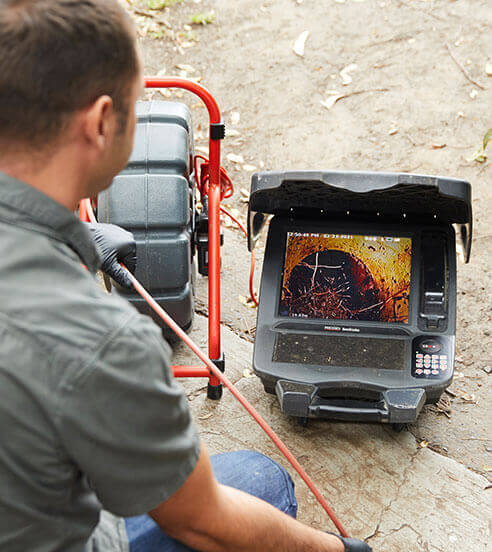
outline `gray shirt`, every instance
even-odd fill
[[[182,389],[174,380],[169,367],[170,350],[156,325],[118,296],[106,294],[94,278],[100,261],[88,231],[73,213],[30,186],[0,173],[0,550],[12,552],[56,551],[76,552],[102,549],[91,536],[104,509],[118,516],[131,516],[145,513],[167,499],[184,483],[196,464],[201,442],[192,421]]]

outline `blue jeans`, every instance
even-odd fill
[[[264,500],[294,518],[297,514],[297,503],[292,480],[285,469],[264,455],[251,451],[239,451],[231,453],[220,454],[211,457],[212,468],[217,479],[222,484],[241,490]],[[191,549],[166,536],[151,518],[145,515],[125,519],[125,523],[131,552],[190,552]]]

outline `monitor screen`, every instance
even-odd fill
[[[319,233],[288,232],[279,309],[280,316],[306,319],[370,321],[390,323],[408,323],[409,319],[412,239],[408,237]]]

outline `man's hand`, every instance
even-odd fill
[[[206,449],[202,442],[201,454],[196,467],[182,487],[165,502],[148,513],[167,535],[183,543],[192,549],[207,552],[251,552],[260,550],[266,552],[344,552],[345,544],[339,537],[316,530],[297,521],[262,500],[230,487],[218,484],[213,474]],[[348,548],[350,552],[370,552],[369,548],[355,549]]]
[[[124,264],[132,273],[136,270],[136,245],[134,237],[131,233],[116,225],[99,223],[87,223],[102,259],[102,263],[101,270],[108,275],[121,286],[131,289],[133,286],[126,272],[122,267],[120,263]]]
[[[364,542],[357,539],[351,538],[346,538],[336,535],[343,543],[345,547],[345,552],[372,552],[372,548]],[[329,534],[334,534],[333,532]]]

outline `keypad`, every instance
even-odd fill
[[[422,377],[438,377],[448,369],[447,361],[447,355],[429,354],[418,353],[415,353],[414,375]]]
[[[448,369],[448,354],[446,354],[446,348],[443,343],[433,338],[428,338],[414,345],[413,357],[412,376],[419,378],[424,378],[437,379],[442,377]]]

